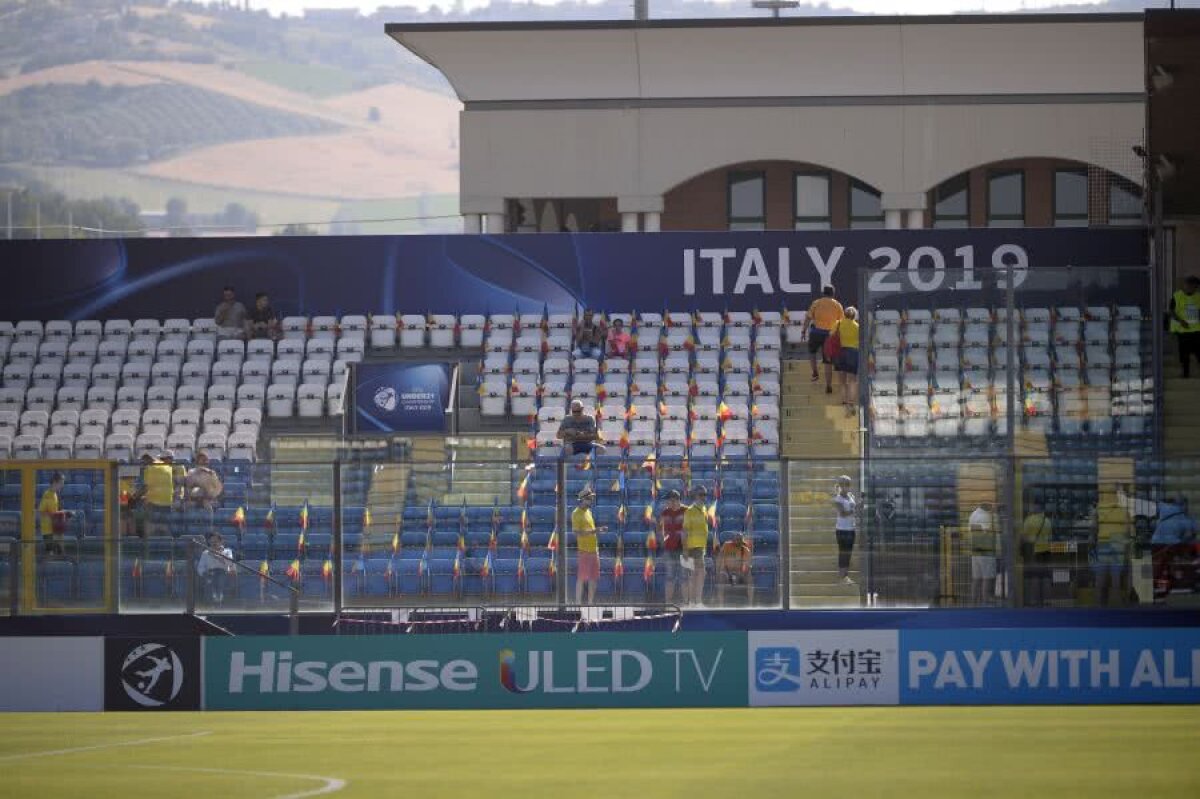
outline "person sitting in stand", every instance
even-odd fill
[[[576,399],[571,402],[569,415],[561,421],[556,437],[564,442],[564,454],[569,456],[592,453],[601,454],[607,449],[601,444],[597,425],[594,416],[584,413],[583,403]]]
[[[620,317],[613,320],[613,321],[607,337],[608,345],[608,355],[626,358],[629,354],[632,338],[630,334],[625,330],[624,323]]]
[[[216,325],[218,334],[222,338],[243,338],[245,334],[246,310],[244,305],[236,299],[236,295],[232,286],[225,286],[222,291],[222,299],[214,311],[214,321]]]
[[[752,553],[751,547],[744,534],[739,532],[731,539],[724,542],[718,551],[716,563],[716,575],[719,606],[724,604],[726,586],[746,586],[748,603],[752,605],[753,587],[750,576]]]
[[[282,338],[279,317],[270,304],[268,294],[260,292],[256,294],[254,307],[249,312],[246,323],[246,338],[251,339],[270,339],[276,341]]]
[[[602,356],[605,331],[602,321],[596,319],[592,310],[588,309],[575,324],[574,336],[576,345],[575,358],[587,358],[598,359]]]
[[[214,603],[223,603],[226,577],[234,573],[233,552],[225,546],[221,534],[214,532],[209,536],[208,547],[202,552],[197,565],[197,572],[201,580],[201,598]]]

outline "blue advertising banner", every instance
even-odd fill
[[[0,258],[10,279],[0,300],[0,319],[195,318],[211,315],[224,285],[232,285],[247,305],[257,291],[267,292],[280,314],[415,313],[477,313],[571,309],[579,305],[606,311],[653,310],[769,310],[806,308],[823,284],[832,284],[844,302],[858,303],[860,269],[873,269],[871,294],[928,294],[952,287],[959,295],[996,289],[995,268],[1012,268],[1019,277],[1027,269],[1061,266],[1134,266],[1146,264],[1146,235],[1141,228],[1028,229],[688,232],[645,234],[535,234],[488,236],[311,237],[22,241],[0,241]]]
[[[901,630],[900,703],[916,705],[966,704],[1200,703],[1200,629],[1137,629],[1075,628],[1071,629],[1001,629]]]
[[[354,365],[354,433],[383,432],[443,432],[445,428],[445,413],[450,393],[450,365],[445,363],[360,363]]]

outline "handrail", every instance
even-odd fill
[[[187,585],[187,605],[185,613],[195,616],[196,602],[195,582],[197,575],[196,565],[201,552],[206,551],[225,563],[254,575],[263,580],[289,591],[289,635],[299,635],[299,589],[268,574],[262,574],[212,548],[201,538],[194,536],[187,539],[189,546],[189,556],[188,561],[189,577]]]

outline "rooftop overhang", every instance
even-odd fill
[[[466,106],[534,102],[583,101],[619,104],[624,101],[767,100],[774,98],[895,98],[915,102],[943,98],[991,96],[1053,98],[1058,95],[1129,101],[1144,97],[1143,14],[1030,14],[1026,15],[961,15],[937,17],[836,17],[619,22],[387,24],[387,35],[443,73]]]

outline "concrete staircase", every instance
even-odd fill
[[[791,483],[788,488],[791,606],[798,608],[849,608],[862,606],[858,575],[860,556],[856,550],[850,565],[853,584],[842,581],[838,576],[836,540],[833,536],[835,513],[830,499],[836,476],[846,473],[858,484],[859,414],[848,415],[840,402],[840,393],[826,394],[823,373],[820,381],[812,382],[808,358],[784,360],[781,390],[781,452],[784,457],[795,459],[791,467]]]
[[[1193,364],[1191,378],[1182,378],[1181,368],[1175,355],[1175,342],[1171,339],[1166,345],[1164,369],[1164,455],[1168,463],[1184,459],[1194,459],[1200,452],[1200,368]],[[1180,469],[1167,469],[1165,488],[1168,494],[1177,493],[1187,498],[1189,505],[1193,510],[1200,506],[1200,486],[1194,474],[1182,474]]]
[[[826,394],[823,374],[820,381],[812,382],[810,364],[805,360],[786,360],[783,364],[781,391],[781,454],[789,458],[850,458],[859,456],[859,416],[848,415],[842,405],[836,381],[834,387],[835,394]]]

